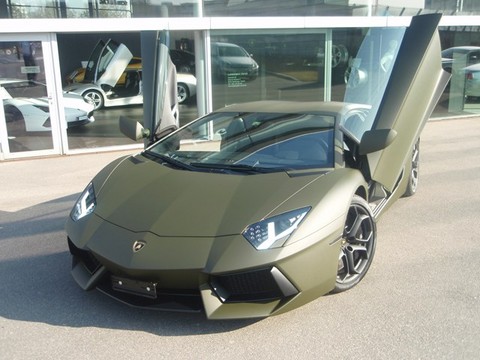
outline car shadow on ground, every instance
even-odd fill
[[[64,228],[65,221],[74,202],[79,193],[14,212],[0,212],[0,271],[2,278],[0,285],[0,317],[17,321],[36,322],[65,327],[93,327],[141,331],[163,336],[177,336],[227,332],[251,325],[260,319],[217,321],[208,321],[204,313],[175,313],[141,309],[130,307],[108,297],[95,290],[86,292],[77,286],[70,274],[71,264]]]

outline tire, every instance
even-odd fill
[[[348,50],[345,46],[340,44],[341,45],[332,45],[332,68],[334,68],[338,66],[342,66],[347,64],[349,56]]]
[[[355,195],[352,200],[347,216],[342,241],[341,250],[339,256],[337,277],[335,287],[331,293],[339,293],[351,289],[361,281],[368,271],[374,257],[376,245],[376,223],[372,213],[368,204],[363,198]]]
[[[104,105],[104,100],[102,95],[99,91],[93,90],[88,90],[82,94],[82,96],[86,102],[90,103],[94,105],[94,110],[96,110],[101,109]]]
[[[417,191],[419,178],[420,156],[420,139],[418,139],[413,148],[412,153],[412,159],[411,170],[409,176],[407,187],[402,197],[409,197],[414,195]]]
[[[177,100],[179,104],[181,104],[185,102],[189,97],[189,91],[188,86],[182,83],[178,83],[177,86]]]

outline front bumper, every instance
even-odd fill
[[[303,240],[284,248],[258,252],[244,238],[240,241],[235,235],[217,239],[164,239],[150,233],[132,233],[107,222],[97,220],[99,227],[94,232],[89,234],[90,240],[82,247],[81,242],[68,239],[69,248],[72,255],[72,275],[83,290],[96,289],[130,306],[169,311],[198,312],[204,311],[208,319],[249,318],[264,317],[293,309],[329,292],[334,287],[340,248],[339,236],[341,227],[320,241],[304,240],[312,244],[306,247],[300,246]],[[140,251],[134,252],[132,245],[140,236],[147,245]],[[69,222],[73,228],[78,223]],[[115,245],[111,239],[117,239]]]
[[[225,318],[258,317],[267,316],[274,311],[279,304],[287,301],[299,293],[298,289],[275,267],[257,269],[243,272],[219,275],[210,275],[199,272],[171,271],[167,272],[157,271],[155,275],[151,276],[152,281],[146,281],[115,275],[103,265],[97,261],[91,252],[78,249],[69,239],[68,244],[73,257],[72,264],[72,274],[77,283],[85,290],[89,290],[95,287],[105,294],[113,298],[131,306],[167,311],[190,312],[200,312],[205,309],[210,318]],[[159,279],[174,277],[182,284],[182,279],[188,283],[188,278],[196,277],[198,285],[194,287],[176,288],[164,287]]]

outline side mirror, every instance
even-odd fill
[[[368,154],[385,149],[387,147],[393,142],[396,137],[397,133],[394,129],[378,129],[376,130],[371,130],[364,133],[360,142],[359,149],[359,154],[364,155]]]
[[[136,141],[149,137],[150,131],[146,129],[139,123],[136,120],[122,116],[120,116],[119,122],[120,130],[124,135],[133,140]]]

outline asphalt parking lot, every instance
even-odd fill
[[[262,320],[209,321],[201,314],[162,313],[130,308],[96,292],[83,292],[70,277],[70,259],[63,227],[73,202],[92,176],[107,163],[126,152],[115,152],[2,162],[0,168],[0,356],[4,359],[243,359],[478,359],[480,352],[480,281],[478,275],[480,240],[478,229],[480,214],[480,117],[430,121],[424,131],[421,144],[421,173],[418,193],[414,197],[400,199],[378,223],[378,244],[372,268],[360,285],[348,292],[322,297],[292,312]]]

